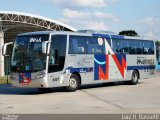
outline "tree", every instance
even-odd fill
[[[132,36],[139,36],[137,32],[133,30],[124,30],[120,32],[119,31],[119,35]]]
[[[155,43],[156,45],[157,50],[160,46],[160,41],[157,40]]]

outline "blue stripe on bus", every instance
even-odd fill
[[[111,38],[114,39],[124,39],[124,36],[120,35],[111,35]]]
[[[79,68],[77,68],[70,67],[65,70],[69,70],[70,73],[77,72],[82,73],[93,72],[93,67],[89,67]],[[136,69],[140,70],[151,69],[155,69],[155,65],[144,65],[142,66],[127,66],[127,70],[132,70]]]
[[[97,37],[108,38],[110,39],[110,36],[106,34],[92,34],[93,37]]]
[[[70,73],[77,72],[82,73],[93,72],[93,67],[89,67],[81,68],[74,68],[70,67],[65,70],[68,70],[70,71]]]
[[[132,70],[136,69],[140,70],[149,69],[155,69],[155,65],[146,65],[144,66],[127,66],[127,70]]]
[[[106,38],[111,39],[109,38],[118,39],[124,39],[124,36],[120,35],[114,35],[102,34],[92,34],[93,37],[99,37]]]

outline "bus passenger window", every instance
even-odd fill
[[[154,42],[148,41],[144,41],[143,44],[143,50],[144,54],[154,54]]]
[[[116,39],[112,39],[112,45],[113,47],[112,48],[114,53],[116,54],[118,52],[117,41]]]
[[[77,36],[70,36],[69,49],[69,54],[85,54],[86,52],[86,38],[85,37]]]
[[[105,54],[104,42],[103,38],[89,38],[87,41],[87,54]]]
[[[143,45],[141,41],[137,40],[133,40],[131,46],[131,54],[142,54],[143,52]]]

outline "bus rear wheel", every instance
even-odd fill
[[[65,87],[66,91],[71,92],[73,92],[77,90],[78,89],[79,89],[80,84],[80,80],[78,76],[74,74],[72,74],[69,79],[69,86],[67,86]]]
[[[138,77],[138,72],[134,70],[132,74],[131,80],[127,82],[132,85],[136,85],[138,83],[139,75]]]

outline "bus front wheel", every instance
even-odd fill
[[[134,85],[136,85],[138,83],[139,75],[138,77],[138,72],[134,70],[132,74],[131,81],[130,79],[129,84]]]
[[[72,74],[69,79],[69,86],[67,86],[65,87],[68,92],[73,92],[77,90],[79,88],[80,84],[80,80],[78,76],[74,74]]]

